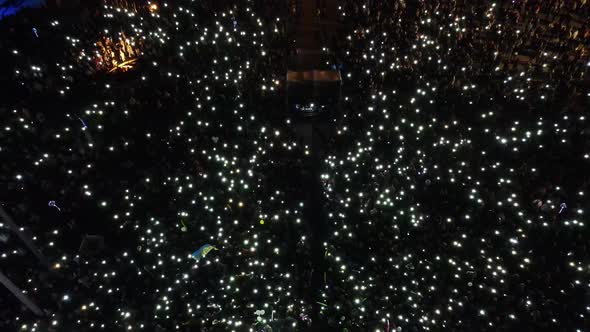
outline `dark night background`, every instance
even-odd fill
[[[283,1],[178,0],[170,2],[131,0],[33,2],[0,0],[0,189],[0,331],[23,331],[587,331],[590,312],[590,260],[587,241],[590,187],[590,80],[590,4],[584,0],[512,1],[329,0]],[[287,80],[287,72],[296,72],[316,80]],[[216,247],[205,255],[193,252],[205,245]],[[342,80],[317,80],[322,74]]]

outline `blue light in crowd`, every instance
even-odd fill
[[[45,2],[45,0],[0,0],[0,20],[4,19],[5,17],[13,15],[25,8],[38,7],[42,6]]]

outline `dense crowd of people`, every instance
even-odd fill
[[[588,4],[578,1],[527,1],[509,4],[487,2],[435,1],[414,2],[344,1],[340,7],[341,16],[349,28],[347,42],[338,49],[346,72],[344,104],[332,150],[323,170],[325,198],[331,224],[326,253],[331,259],[325,296],[329,304],[326,315],[359,327],[376,327],[384,331],[397,326],[413,330],[492,331],[521,330],[544,330],[583,331],[588,325],[589,265],[586,239],[589,148],[588,111],[588,47],[590,43]]]
[[[326,68],[340,68],[343,81],[340,109],[319,116],[327,123],[325,147],[308,146],[297,132],[298,117],[285,112],[286,72],[293,46],[292,16],[302,16],[301,3],[285,1],[178,1],[172,2],[107,1],[73,16],[64,11],[24,12],[0,22],[1,76],[5,97],[0,102],[1,197],[0,244],[1,272],[43,311],[39,316],[5,288],[0,299],[0,329],[28,331],[299,331],[309,329],[357,331],[485,330],[548,329],[582,332],[588,324],[590,290],[587,216],[590,154],[589,89],[590,6],[585,0],[521,1],[507,3],[454,1],[337,1],[340,32],[324,35]],[[317,20],[326,20],[327,1],[317,1]]]

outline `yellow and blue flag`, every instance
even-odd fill
[[[192,253],[192,257],[197,260],[201,258],[206,256],[211,250],[216,250],[218,249],[209,244],[206,244],[204,245],[194,252]]]

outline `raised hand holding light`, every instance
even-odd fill
[[[48,204],[48,206],[53,207],[54,207],[59,211],[61,211],[61,209],[57,206],[55,201],[51,200],[53,201],[49,201]]]
[[[82,130],[83,129],[84,131],[87,127],[87,126],[83,120],[79,117],[78,118],[82,124],[83,126]]]

